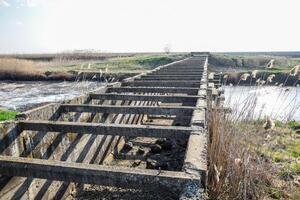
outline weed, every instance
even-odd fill
[[[12,120],[15,119],[15,118],[17,114],[17,112],[13,111],[6,111],[0,110],[0,121]]]

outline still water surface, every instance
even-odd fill
[[[269,116],[273,119],[282,120],[293,120],[300,121],[300,87],[284,87],[262,86],[237,86],[233,87],[227,86],[223,88],[225,88],[225,105],[233,109],[233,114],[240,119],[248,118],[252,118],[256,119],[259,118],[263,119],[265,116]]]

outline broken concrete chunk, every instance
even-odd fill
[[[133,146],[132,142],[128,142],[124,144],[123,150],[128,151],[130,151],[133,147]]]
[[[162,147],[160,145],[156,144],[152,144],[150,147],[150,153],[156,154],[154,153],[160,153],[162,149]]]
[[[137,154],[142,155],[146,152],[145,151],[143,148],[138,148],[137,153]]]
[[[165,170],[169,167],[168,166],[167,162],[163,162],[162,160],[156,160],[149,158],[148,157],[146,165],[147,169],[155,169],[159,170],[157,169]]]
[[[159,144],[162,148],[164,150],[169,150],[173,147],[173,143],[170,139],[162,138],[160,140],[159,138],[156,142],[156,144]]]

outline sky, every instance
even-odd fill
[[[72,50],[93,49],[104,52],[154,52],[163,51],[165,46],[169,46],[173,52],[205,51],[218,52],[231,51],[300,51],[300,0],[294,0],[0,0],[0,53],[35,53],[58,52]]]

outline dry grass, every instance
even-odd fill
[[[226,115],[212,110],[209,119],[209,125],[210,140],[208,148],[209,156],[209,177],[208,181],[210,198],[217,199],[257,199],[266,194],[264,186],[270,185],[270,178],[273,173],[273,168],[272,163],[270,160],[260,156],[257,152],[259,152],[259,146],[255,145],[257,141],[257,135],[261,135],[264,130],[262,128],[255,129],[256,125],[248,126],[242,123],[239,123],[230,118],[230,115]]]
[[[34,66],[34,62],[25,60],[21,60],[12,58],[1,58],[0,61],[0,77],[3,78],[24,77],[22,76],[33,77],[37,77],[42,76],[42,73]]]
[[[284,127],[277,127],[273,130],[264,130],[262,121],[244,122],[239,122],[232,120],[229,116],[216,112],[212,112],[209,119],[210,142],[208,147],[209,157],[209,164],[208,181],[209,195],[211,199],[248,199],[293,199],[295,200],[300,198],[300,164],[299,160],[300,156],[300,135],[288,128]]]

